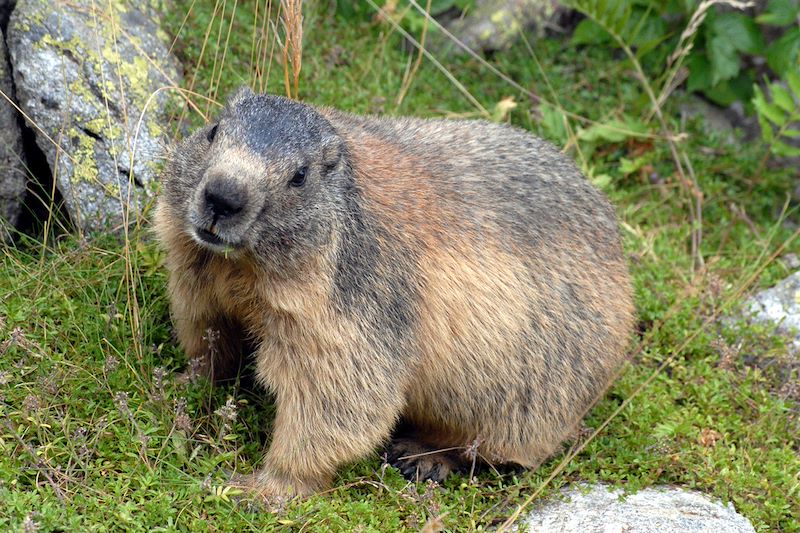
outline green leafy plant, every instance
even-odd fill
[[[736,100],[747,101],[752,94],[753,82],[759,70],[754,66],[759,59],[765,61],[771,75],[776,76],[797,65],[800,48],[800,25],[797,20],[800,15],[800,3],[793,0],[771,0],[763,12],[754,18],[743,13],[710,11],[697,39],[698,46],[692,53],[687,64],[690,71],[687,87],[690,91],[698,91],[719,104],[726,105]]]
[[[770,43],[765,52],[767,63],[774,72],[780,73],[797,66],[800,55],[800,4],[795,0],[771,0],[768,4],[767,9],[754,20],[760,24],[768,26],[787,28],[782,36]]]
[[[602,16],[599,21],[589,16],[582,20],[574,30],[571,41],[573,45],[613,44],[613,40],[604,27],[614,27],[618,33],[628,36],[627,41],[636,51],[636,56],[640,59],[652,54],[664,41],[675,40],[677,24],[666,22],[670,20],[680,20],[684,14],[680,2],[670,1],[665,2],[630,0],[601,0],[592,2],[567,2],[580,11],[589,10]]]
[[[578,24],[572,38],[572,44],[585,45],[607,44],[613,41],[603,27],[615,23],[619,33],[626,36],[626,42],[635,50],[636,56],[644,65],[661,73],[666,55],[679,44],[687,47],[686,66],[689,72],[686,87],[691,92],[699,92],[719,105],[728,105],[737,100],[748,101],[753,93],[753,81],[763,72],[775,78],[797,65],[800,54],[800,3],[795,0],[770,0],[762,12],[756,16],[740,11],[731,11],[729,7],[752,7],[752,3],[744,2],[703,1],[611,0],[598,0],[590,2],[572,2],[577,9],[587,8],[603,13],[604,24],[589,17]],[[678,30],[688,24],[692,31],[679,37]]]
[[[780,81],[770,83],[766,88],[769,94],[757,85],[753,85],[754,95],[752,102],[756,110],[763,138],[774,155],[789,157],[800,157],[800,146],[789,144],[787,139],[800,139],[800,67],[786,73],[785,85]]]

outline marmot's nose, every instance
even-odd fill
[[[212,178],[207,184],[204,191],[204,197],[207,207],[216,218],[226,218],[241,212],[245,206],[247,201],[246,190],[240,185],[230,179],[220,178]]]

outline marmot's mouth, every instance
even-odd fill
[[[200,239],[210,244],[221,246],[225,246],[227,243],[220,238],[219,236],[204,228],[199,228],[195,231]]]
[[[217,234],[207,229],[203,228],[195,227],[192,232],[193,237],[197,243],[216,252],[220,252],[229,253],[240,247],[240,242],[232,242],[222,238]]]

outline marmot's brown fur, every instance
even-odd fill
[[[173,317],[179,340],[190,358],[202,358],[209,350],[203,334],[210,328],[220,332],[207,372],[217,381],[239,367],[247,340],[255,346],[256,379],[275,394],[277,410],[272,441],[260,471],[238,482],[262,497],[310,494],[328,485],[339,465],[362,458],[387,443],[390,457],[405,473],[440,479],[465,460],[459,452],[472,445],[485,461],[535,467],[553,453],[603,392],[623,360],[633,320],[632,292],[613,210],[607,199],[586,181],[571,161],[549,144],[521,130],[485,122],[362,117],[242,90],[228,103],[219,121],[186,138],[169,157],[155,227],[166,249]]]

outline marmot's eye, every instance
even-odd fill
[[[289,182],[289,185],[293,187],[300,187],[305,184],[307,171],[307,167],[302,167],[298,169],[292,178]]]
[[[213,142],[214,139],[216,135],[218,127],[218,124],[215,124],[207,134],[207,139],[209,143]]]

